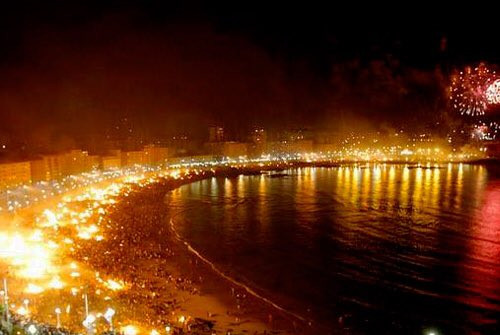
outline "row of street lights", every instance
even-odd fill
[[[82,323],[86,330],[88,335],[94,335],[95,331],[97,318],[93,313],[89,313],[88,295],[84,293],[85,318]],[[10,323],[9,301],[7,280],[5,277],[3,280],[3,292],[4,318],[8,325],[9,321]],[[113,325],[113,318],[115,314],[115,310],[108,307],[104,314],[98,314],[98,316],[102,316],[108,323],[110,332],[114,330]],[[60,316],[62,312],[60,307],[56,307],[54,311],[56,315],[56,328],[59,329],[61,328],[61,321]],[[23,300],[23,305],[20,309],[21,311],[20,315],[24,315],[28,314],[29,302],[28,298]],[[34,324],[28,326],[27,330],[29,334],[34,335],[36,334],[38,330]]]

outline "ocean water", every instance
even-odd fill
[[[225,273],[254,289],[261,295],[335,333],[378,334],[500,334],[500,178],[497,171],[482,166],[464,165],[444,165],[438,168],[414,168],[408,165],[378,165],[291,169],[276,178],[267,175],[209,179],[182,186],[167,195],[169,210],[179,234],[201,254]]]

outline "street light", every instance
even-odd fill
[[[85,313],[86,319],[89,315],[89,310],[88,297],[87,293],[84,294],[84,299]]]
[[[137,335],[137,328],[131,325],[130,325],[123,327],[123,329],[122,330],[124,335]]]
[[[96,320],[96,318],[93,314],[89,314],[85,319],[83,322],[83,326],[87,329],[87,333],[90,335],[92,335],[94,332],[95,325],[94,324]]]
[[[24,316],[28,315],[29,312],[28,311],[24,306],[22,306],[16,310],[16,313],[20,315]]]
[[[31,324],[27,329],[28,333],[32,335],[35,335],[37,333],[37,329],[35,325]]]
[[[57,321],[57,326],[55,326],[59,329],[61,327],[60,320],[61,309],[58,306],[55,310]]]
[[[113,326],[112,319],[115,314],[115,310],[111,308],[108,308],[104,314],[104,317],[110,325],[110,331],[113,331]]]

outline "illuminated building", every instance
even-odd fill
[[[100,160],[101,160],[100,156],[94,155],[89,155],[86,157],[85,164],[85,168],[84,172],[86,171],[90,171],[94,170],[99,169],[100,165]]]
[[[98,156],[94,156],[88,155],[88,152],[80,150],[71,150],[71,151],[64,153],[48,155],[44,155],[39,159],[31,161],[31,178],[32,182],[56,180],[68,175],[73,175],[92,170],[99,167],[99,160]]]
[[[246,143],[236,142],[224,142],[223,144],[223,148],[222,155],[226,157],[233,157],[246,156],[248,152],[248,146]]]
[[[267,133],[265,129],[261,128],[254,128],[250,135],[251,145],[249,149],[249,153],[253,156],[259,156],[266,152],[267,148]]]
[[[212,126],[210,127],[209,128],[209,142],[220,142],[224,141],[224,128],[220,126]]]
[[[148,145],[144,147],[145,161],[145,163],[151,165],[160,165],[164,164],[167,159],[169,155],[169,150],[167,149],[169,148],[152,145]]]
[[[235,157],[246,156],[248,153],[248,144],[240,142],[229,141],[225,142],[214,143],[210,142],[205,144],[206,149],[212,156]]]
[[[46,161],[42,159],[38,159],[30,162],[31,178],[32,183],[35,183],[41,181],[46,181],[50,180],[50,176],[48,170]]]
[[[53,155],[43,155],[40,159],[31,161],[31,178],[32,182],[45,181],[53,180],[62,178],[65,174],[68,169],[65,168],[66,164],[66,159],[65,154],[55,154]]]
[[[72,150],[65,154],[64,155],[64,160],[62,170],[63,175],[69,175],[78,174],[83,172],[87,170],[87,164],[88,152],[80,150]]]
[[[272,141],[267,143],[267,153],[275,155],[283,154],[288,152],[287,149],[287,141]]]
[[[267,141],[267,132],[262,128],[255,128],[251,133],[251,138],[253,143],[256,144],[265,144]]]
[[[31,175],[30,166],[30,162],[26,161],[22,162],[0,163],[0,188],[8,188],[28,183],[30,182]]]
[[[203,151],[204,147],[201,139],[194,139],[184,134],[173,136],[168,140],[168,157],[179,156],[196,155],[204,153]]]
[[[130,166],[138,164],[146,164],[145,153],[144,151],[123,151],[125,152],[121,152],[121,164],[123,167],[126,166]]]
[[[48,172],[48,180],[51,180],[58,179],[64,176],[64,172],[65,158],[67,158],[63,155],[47,155],[49,156],[44,156],[43,159],[46,163],[46,167]]]
[[[71,151],[64,153],[40,156],[41,158],[30,161],[31,181],[34,182],[54,180],[60,179],[69,175],[75,175],[93,170],[99,168],[100,157],[95,155],[89,155],[87,151],[77,150],[71,150]]]
[[[106,170],[114,168],[120,168],[121,166],[121,157],[119,156],[103,156],[101,159],[101,165],[100,165],[103,170]]]
[[[305,153],[312,152],[313,150],[313,142],[312,140],[304,139],[299,139],[288,143],[290,144],[289,145],[289,152],[292,153]]]
[[[118,149],[108,150],[108,155],[107,155],[100,157],[100,162],[99,167],[104,170],[123,167],[122,166],[122,159],[121,154],[122,154],[121,150]]]
[[[119,149],[114,149],[107,151],[109,152],[109,156],[121,157],[121,150]]]

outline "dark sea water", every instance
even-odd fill
[[[484,166],[444,165],[440,169],[411,168],[401,165],[372,165],[359,167],[350,166],[334,168],[299,168],[286,171],[287,175],[274,178],[267,176],[241,176],[237,178],[214,178],[183,186],[168,195],[167,200],[178,231],[185,240],[220,269],[255,289],[260,294],[336,333],[379,334],[500,334],[500,180],[497,172]]]

